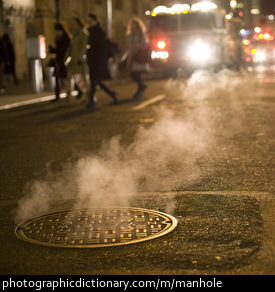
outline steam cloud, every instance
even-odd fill
[[[214,98],[230,98],[244,90],[244,78],[237,77],[231,71],[223,71],[218,74],[213,74],[198,71],[189,80],[168,80],[166,86],[166,93],[168,104],[170,96],[177,97],[185,106],[183,112],[179,113],[163,107],[158,107],[156,113],[156,122],[149,127],[140,127],[137,132],[133,143],[127,146],[122,145],[120,136],[113,137],[110,141],[103,144],[98,154],[81,158],[76,163],[65,166],[62,172],[57,175],[49,171],[45,179],[32,182],[27,186],[27,195],[20,200],[14,221],[18,222],[52,211],[54,200],[74,200],[76,208],[119,206],[127,206],[131,198],[139,191],[162,191],[175,190],[179,188],[186,188],[201,178],[202,173],[198,161],[211,154],[211,150],[215,145],[215,135],[216,119],[219,115],[219,110],[207,105]]]

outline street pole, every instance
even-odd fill
[[[107,10],[106,8],[107,14],[107,37],[110,38],[112,37],[112,19],[113,21],[112,16],[112,0],[106,0],[107,2]]]

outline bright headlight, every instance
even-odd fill
[[[266,60],[266,56],[264,52],[257,52],[255,56],[256,60],[259,62],[264,62]]]
[[[202,40],[198,39],[193,46],[190,47],[189,53],[189,57],[194,61],[199,62],[203,62],[209,60],[211,56],[211,51],[208,45],[203,42]]]

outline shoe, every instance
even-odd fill
[[[97,98],[95,97],[91,99],[86,107],[88,109],[94,109],[97,101]]]
[[[60,97],[57,97],[50,102],[54,103],[60,101]]]
[[[144,93],[147,87],[147,85],[143,85],[139,87],[137,91],[133,97],[135,99],[140,98]]]
[[[78,96],[77,94],[77,99],[80,99],[82,97],[83,93],[82,91],[79,91]]]
[[[113,92],[111,95],[114,101],[114,104],[117,104],[118,103],[117,94],[116,92]]]

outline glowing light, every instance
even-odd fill
[[[250,12],[252,15],[259,15],[260,14],[260,10],[257,8],[253,8],[255,9],[251,9]]]
[[[255,27],[254,30],[256,33],[260,33],[261,32],[261,28],[259,27]]]
[[[225,16],[227,20],[233,19],[232,18],[232,14],[228,14]]]
[[[158,48],[160,49],[164,49],[166,47],[166,43],[163,41],[159,41],[157,45]]]
[[[176,4],[172,6],[170,10],[169,8],[170,12],[171,13],[183,13],[181,12],[186,11],[190,9],[190,5],[186,4]]]
[[[245,35],[246,34],[246,30],[245,29],[241,29],[240,31],[241,35]]]
[[[231,1],[230,2],[230,7],[233,9],[235,9],[237,5],[237,1],[233,0]]]
[[[256,56],[256,61],[260,62],[264,62],[266,60],[266,56],[264,52],[257,52],[255,58]]]
[[[158,6],[153,9],[153,13],[158,14],[177,14],[182,13],[186,14],[190,8],[190,5],[186,4],[176,4],[171,7],[167,8],[169,7],[162,5]]]
[[[166,51],[161,51],[155,52],[157,51],[152,51],[151,56],[152,59],[165,59],[169,58],[169,53]]]
[[[207,2],[199,2],[195,4],[192,5],[191,9],[192,11],[196,11],[200,10],[205,11],[217,9],[217,5],[215,3],[209,2],[205,1]]]
[[[275,16],[273,15],[269,15],[265,18],[269,21],[274,21],[275,20]]]
[[[167,6],[161,5],[162,6],[158,6],[154,8],[153,13],[157,14],[162,13],[168,13],[168,9]]]
[[[244,41],[243,39],[243,44],[246,45],[252,44],[251,43],[251,41],[247,39],[245,39]]]
[[[190,57],[193,61],[198,62],[205,62],[209,60],[211,56],[211,52],[209,47],[200,39],[197,39],[194,45],[190,47],[189,54]]]

